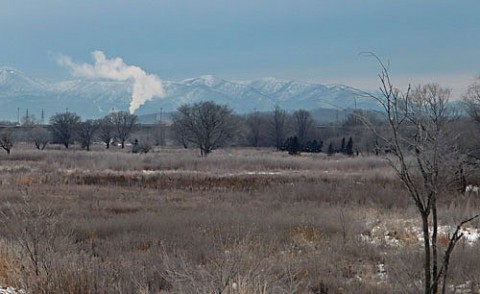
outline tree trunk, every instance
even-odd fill
[[[423,234],[424,242],[424,275],[425,279],[424,280],[424,284],[425,294],[430,294],[431,286],[431,263],[430,242],[428,217],[428,213],[422,212],[421,211],[422,225]]]
[[[432,235],[431,239],[432,251],[432,275],[435,280],[435,281],[432,286],[432,290],[431,293],[433,294],[437,294],[438,292],[438,286],[440,279],[437,279],[438,273],[438,251],[437,242],[438,226],[437,213],[436,200],[436,196],[435,192],[432,198]]]

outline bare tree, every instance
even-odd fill
[[[276,148],[280,150],[285,140],[287,131],[287,115],[286,111],[282,109],[277,105],[274,109],[270,123],[271,133]]]
[[[173,123],[171,126],[171,133],[172,139],[176,142],[180,144],[186,149],[189,147],[189,143],[188,136],[189,132],[188,128],[188,124],[180,122],[181,118],[178,114],[173,114],[172,117]]]
[[[237,123],[232,110],[226,106],[216,104],[212,102],[202,102],[191,105],[184,105],[178,108],[177,112],[172,117],[173,122],[172,131],[182,133],[175,136],[178,138],[182,138],[188,143],[200,149],[202,156],[206,156],[214,150],[225,145],[235,137],[237,130]]]
[[[50,129],[52,133],[53,140],[58,143],[60,143],[64,145],[67,150],[74,141],[75,131],[77,126],[81,119],[77,114],[69,112],[65,112],[63,113],[58,113],[54,115],[50,118]]]
[[[300,146],[304,146],[304,145],[308,139],[308,137],[314,125],[314,122],[311,116],[310,112],[309,112],[305,110],[298,110],[293,113],[293,117],[296,136],[297,136]]]
[[[81,144],[82,148],[84,148],[88,151],[90,151],[90,145],[92,144],[95,134],[99,127],[100,123],[98,120],[87,120],[79,123],[77,127],[77,134],[78,140]]]
[[[137,124],[138,118],[135,114],[131,114],[124,111],[116,112],[111,114],[112,122],[114,126],[115,134],[116,138],[120,141],[122,149],[125,147],[125,143],[133,131]]]
[[[28,134],[30,141],[34,143],[35,147],[39,150],[44,150],[47,144],[50,142],[51,138],[50,132],[46,129],[45,128],[40,126],[36,126],[31,129]]]
[[[475,121],[479,123],[480,123],[480,78],[476,82],[469,86],[469,87],[466,93],[463,98],[464,103],[466,107],[466,110],[469,116]]]
[[[106,144],[106,149],[110,149],[110,145],[114,138],[115,134],[115,126],[113,123],[111,114],[104,117],[104,118],[99,121],[98,136],[98,137],[102,142]]]
[[[480,76],[474,83],[469,86],[467,91],[464,95],[462,100],[463,100],[464,109],[471,120],[475,124],[480,124]],[[478,148],[478,128],[462,127],[463,131],[470,131],[473,136],[469,136],[467,140],[462,145],[467,151],[469,155],[472,160],[476,160],[480,159],[480,148]]]
[[[258,112],[254,112],[247,116],[245,121],[248,133],[247,134],[247,139],[249,144],[254,147],[262,146],[262,141],[265,136],[265,129],[268,125],[268,117],[263,114]]]
[[[14,140],[12,135],[12,131],[9,129],[5,129],[0,132],[0,147],[6,151],[8,155],[9,155],[14,144]]]
[[[450,90],[442,88],[436,84],[430,84],[416,87],[413,91],[410,87],[404,93],[394,88],[390,79],[388,68],[379,58],[374,55],[382,69],[380,76],[380,94],[363,93],[379,103],[383,109],[388,126],[385,132],[372,128],[376,133],[378,137],[391,151],[392,156],[386,157],[404,185],[415,205],[421,218],[422,224],[424,259],[424,294],[437,294],[441,284],[443,294],[445,290],[449,260],[454,247],[463,236],[459,225],[451,237],[447,249],[440,259],[437,239],[438,229],[438,219],[437,202],[449,179],[455,178],[449,167],[452,160],[457,161],[462,159],[456,152],[454,141],[446,126],[451,118],[449,111],[448,101],[450,94]],[[461,223],[461,225],[478,217],[478,215]],[[371,122],[365,121],[368,126],[372,126]]]

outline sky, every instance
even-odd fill
[[[265,77],[310,81],[328,84],[344,84],[364,89],[377,88],[379,67],[375,60],[361,52],[373,52],[390,66],[390,71],[394,84],[403,87],[410,83],[437,82],[446,87],[451,87],[458,97],[480,73],[480,0],[449,1],[437,0],[262,0],[69,0],[0,0],[0,66],[14,67],[31,75],[52,80],[65,79],[72,76],[71,68],[58,61],[66,58],[76,64],[95,64],[92,52],[101,52],[108,58],[121,58],[124,63],[141,69],[146,75],[153,74],[164,80],[178,80],[210,74],[229,80],[250,80]]]

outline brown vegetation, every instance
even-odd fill
[[[414,206],[405,195],[406,191],[386,161],[378,157],[349,157],[312,154],[293,157],[267,149],[226,149],[217,151],[206,158],[198,157],[194,150],[158,148],[147,154],[135,154],[118,151],[100,151],[101,146],[88,153],[71,150],[32,150],[20,146],[12,155],[0,154],[1,209],[0,272],[4,284],[25,289],[30,293],[406,293],[421,292],[421,269],[418,265],[422,252],[413,227],[419,226]],[[477,292],[480,274],[478,244],[465,244],[456,249],[450,265],[450,283],[452,287],[466,283]],[[441,191],[439,221],[443,225],[468,216],[480,206],[475,194],[462,196],[453,191]],[[438,246],[446,246],[442,238]],[[476,227],[479,223],[475,221],[469,226]]]

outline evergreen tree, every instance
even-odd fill
[[[337,152],[344,154],[345,154],[345,147],[346,147],[345,143],[345,139],[343,136],[341,143],[341,147],[339,151]]]
[[[335,153],[335,149],[332,142],[331,142],[328,147],[328,149],[327,154],[329,155],[333,155]]]
[[[313,149],[313,143],[312,141],[308,141],[308,143],[307,141],[303,147],[302,145],[301,151],[304,152],[314,152],[312,151]]]
[[[314,141],[309,141],[307,144],[308,152],[315,153],[320,153],[322,151],[323,143],[322,141],[318,142],[317,140],[312,140]]]
[[[289,144],[287,148],[289,154],[291,155],[295,155],[299,154],[300,148],[300,144],[297,136],[294,136],[289,138],[290,140]]]
[[[280,149],[282,151],[289,151],[287,152],[291,155],[295,155],[297,154],[301,151],[301,147],[298,139],[297,136],[292,136],[294,137],[288,137],[282,145]]]
[[[353,147],[353,141],[352,137],[350,137],[345,147],[345,152],[344,152],[346,155],[353,156],[354,152]]]

